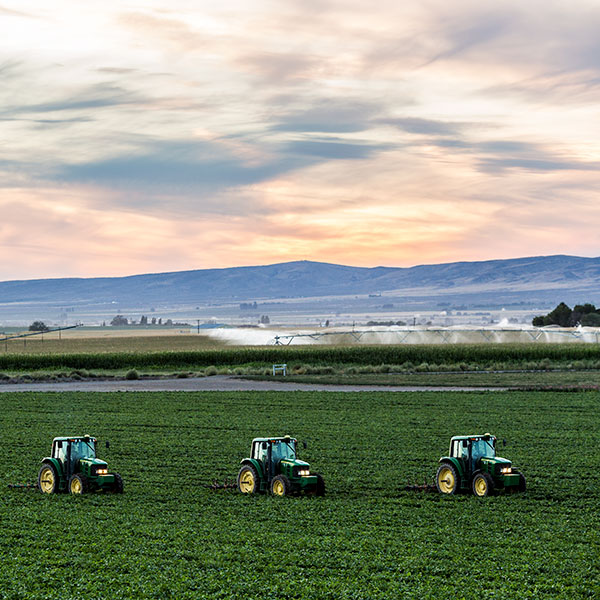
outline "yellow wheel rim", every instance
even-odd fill
[[[71,481],[70,488],[70,492],[73,494],[81,494],[82,492],[82,486],[81,482],[79,478],[75,478]]]
[[[474,488],[476,496],[486,496],[488,487],[486,479],[483,477],[477,477],[474,484]]]
[[[283,496],[285,495],[285,489],[282,480],[278,480],[274,482],[272,487],[272,491],[274,495]]]
[[[445,467],[440,470],[438,477],[438,484],[439,488],[442,493],[450,494],[454,491],[456,483],[455,477],[453,471],[449,467]]]
[[[255,485],[255,480],[252,472],[250,469],[246,469],[241,475],[239,479],[239,487],[242,493],[252,493],[254,489]]]
[[[43,493],[52,493],[55,483],[55,478],[53,469],[49,467],[43,468],[40,478],[40,488]]]

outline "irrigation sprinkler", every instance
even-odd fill
[[[337,336],[341,341],[345,338],[349,341],[368,343],[369,336],[384,335],[391,339],[386,343],[402,344],[419,343],[434,343],[438,340],[440,344],[464,343],[476,343],[480,342],[491,343],[505,341],[512,336],[524,336],[525,339],[539,344],[557,337],[559,341],[569,341],[599,343],[599,333],[592,331],[565,330],[530,328],[512,329],[503,328],[493,329],[416,328],[388,329],[369,329],[361,330],[352,328],[351,330],[293,333],[285,335],[277,335],[268,343],[276,345],[290,345],[297,341],[307,338],[316,342],[324,341],[329,336]],[[371,343],[382,343],[380,339]]]

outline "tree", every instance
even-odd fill
[[[119,326],[128,325],[129,323],[127,318],[121,315],[116,315],[112,320],[110,324],[112,325],[110,326]]]
[[[533,317],[532,325],[537,327],[549,325],[557,325],[563,327],[573,327],[579,324],[590,326],[597,326],[591,324],[597,322],[596,315],[600,316],[600,309],[597,309],[594,304],[588,303],[581,305],[576,305],[572,311],[563,301],[556,308],[546,315]]]
[[[572,313],[570,322],[571,326],[576,326],[581,323],[583,325],[583,320],[586,315],[591,314],[598,312],[594,304],[587,303],[583,305],[575,305]]]
[[[142,315],[140,321],[140,325],[143,326],[147,325],[148,324],[148,320],[146,316]]]
[[[571,325],[572,310],[562,301],[555,309],[546,315],[543,319],[543,325],[558,325],[561,327],[567,327]]]
[[[585,326],[594,327],[600,327],[600,315],[596,312],[591,312],[583,315],[581,319],[581,325]]]
[[[43,332],[48,330],[49,329],[44,322],[40,321],[34,321],[29,327],[29,331],[39,331]]]

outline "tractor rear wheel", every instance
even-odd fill
[[[455,467],[449,463],[444,463],[437,469],[436,480],[436,487],[439,492],[445,494],[456,494],[459,489],[459,476]]]
[[[238,488],[242,493],[249,494],[256,493],[259,489],[259,479],[257,471],[252,465],[247,464],[242,466],[238,474],[237,483]]]
[[[325,494],[325,483],[323,478],[319,473],[315,474],[317,478],[316,488],[315,492],[316,496],[324,496]]]
[[[85,493],[89,491],[89,484],[88,480],[86,476],[81,474],[74,474],[69,480],[69,490],[71,494],[78,495]]]
[[[271,483],[270,489],[272,494],[278,496],[285,496],[290,494],[291,490],[291,486],[288,478],[282,475],[277,475],[279,476],[274,477]]]
[[[124,486],[122,477],[117,473],[113,473],[114,478],[114,482],[113,486],[111,490],[114,493],[123,493]]]
[[[43,464],[39,471],[38,478],[38,487],[41,492],[49,494],[52,493],[57,493],[59,488],[59,478],[55,468],[52,464]]]
[[[494,490],[494,483],[492,477],[486,472],[476,474],[473,480],[472,485],[473,495],[480,497],[485,497],[493,494]]]

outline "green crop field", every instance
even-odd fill
[[[9,393],[1,394],[0,599],[236,598],[253,599],[513,598],[565,599],[600,598],[600,459],[599,394],[595,392],[418,393],[217,393]],[[434,493],[402,491],[406,484],[433,478],[439,457],[447,452],[450,435],[489,431],[509,441],[501,452],[527,475],[528,493],[478,499],[468,495],[444,498]],[[209,490],[211,480],[233,479],[253,437],[289,433],[309,443],[302,455],[326,479],[326,497],[247,497],[233,490]],[[99,455],[126,480],[124,495],[45,496],[35,490],[9,489],[6,485],[35,479],[41,458],[49,453],[52,436],[88,433],[99,437]]]

